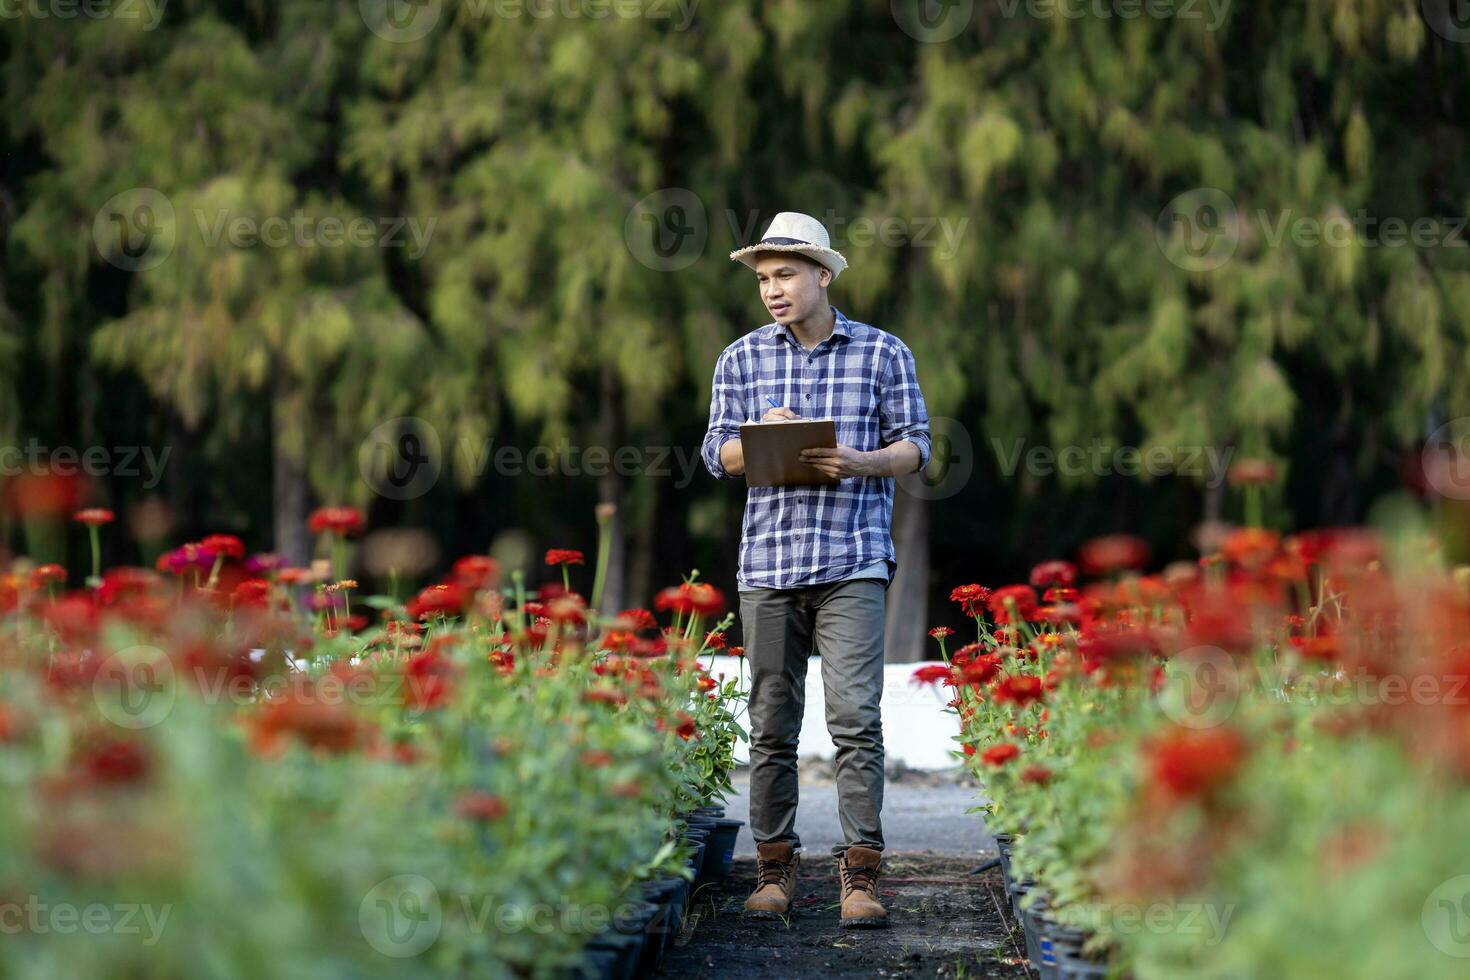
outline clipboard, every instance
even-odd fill
[[[809,448],[833,448],[837,446],[834,419],[800,419],[741,424],[740,433],[747,485],[754,487],[797,485],[813,485],[836,486],[841,480],[828,477],[800,459],[800,451]]]

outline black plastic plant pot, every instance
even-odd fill
[[[1084,932],[1056,921],[1046,912],[1040,912],[1036,917],[1039,942],[1044,961],[1049,957],[1057,965],[1065,955],[1082,959],[1082,949],[1087,937]]]
[[[1066,955],[1059,958],[1058,971],[1058,980],[1104,980],[1111,975],[1111,966],[1107,963]]]
[[[612,920],[612,931],[627,935],[644,935],[648,923],[656,913],[658,907],[653,903],[640,900],[631,900],[622,902]]]
[[[1022,926],[1025,944],[1028,956],[1033,966],[1040,970],[1041,954],[1030,912],[1026,909],[1018,909],[1017,917]]]
[[[701,870],[700,877],[711,881],[722,880],[729,874],[733,861],[733,856],[741,827],[744,826],[744,821],[730,818],[720,818],[709,838]]]
[[[1023,919],[1021,900],[1035,884],[1034,879],[1024,879],[1022,880],[1012,880],[1008,886],[1013,912],[1018,921]]]
[[[706,849],[707,839],[705,832],[701,831],[697,833],[692,832],[686,833],[685,840],[695,849],[687,863],[687,867],[697,876],[702,866],[704,854]]]
[[[598,947],[594,948],[589,946],[584,952],[581,967],[573,974],[581,980],[613,980],[621,975],[619,971],[619,953],[612,948]]]
[[[1014,847],[1013,840],[1009,835],[996,835],[997,851],[1001,864],[1003,874],[1007,876],[1011,875],[1011,855]]]
[[[697,808],[692,812],[696,815],[701,816],[720,818],[725,816],[725,806],[712,804]]]
[[[683,917],[682,901],[684,892],[681,882],[671,879],[661,879],[643,884],[647,900],[656,905],[657,911],[644,931],[649,945],[645,950],[645,964],[649,959],[650,948],[656,947],[655,960],[663,955],[670,948],[682,925]]]
[[[637,975],[641,953],[644,941],[641,934],[628,935],[609,930],[588,943],[589,951],[611,950],[617,958],[615,968],[609,976],[614,980],[633,980]]]
[[[1036,968],[1041,980],[1058,980],[1058,959],[1050,938],[1045,931],[1043,912],[1038,906],[1033,905],[1026,913],[1028,924],[1028,936],[1034,944],[1036,950],[1032,955],[1033,964]]]

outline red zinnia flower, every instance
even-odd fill
[[[679,614],[696,613],[702,615],[709,615],[717,613],[723,608],[724,600],[719,590],[712,586],[704,583],[685,583],[676,587],[669,587],[660,591],[655,599],[655,608],[664,611],[671,611]]]
[[[270,591],[270,583],[264,579],[249,579],[239,583],[235,588],[233,594],[235,603],[240,606],[265,607]]]
[[[1032,586],[1039,588],[1044,588],[1050,586],[1070,587],[1075,583],[1077,576],[1076,566],[1069,562],[1060,560],[1050,560],[1035,565],[1030,574],[1029,581]]]
[[[148,756],[138,742],[107,737],[98,740],[86,748],[77,761],[80,770],[90,779],[97,782],[116,784],[141,781],[149,775],[152,767]]]
[[[408,707],[421,710],[438,707],[448,698],[451,687],[450,682],[455,666],[442,652],[443,647],[437,640],[429,648],[412,656],[404,668],[406,699]]]
[[[942,626],[930,629],[927,634],[938,640],[945,638],[953,634],[954,630],[948,627]]]
[[[255,716],[253,745],[256,751],[270,754],[277,749],[281,736],[293,735],[310,748],[335,753],[350,751],[365,735],[366,731],[350,707],[314,689],[314,682],[303,681],[292,688],[267,700]]]
[[[997,623],[1010,623],[1012,614],[1009,605],[1015,605],[1015,615],[1024,620],[1035,620],[1037,612],[1037,602],[1034,590],[1028,585],[1011,585],[997,590],[989,596],[989,610]]]
[[[115,521],[115,512],[104,508],[88,508],[79,511],[72,516],[74,521],[92,526],[98,526]]]
[[[1246,568],[1255,568],[1264,564],[1276,554],[1279,544],[1279,537],[1276,532],[1258,528],[1241,528],[1230,532],[1224,539],[1221,545],[1221,551],[1228,560]]]
[[[495,586],[499,572],[499,565],[494,559],[481,555],[467,555],[455,561],[452,567],[452,577],[466,589],[475,590]]]
[[[357,534],[362,531],[365,523],[361,510],[355,507],[339,506],[327,506],[316,509],[309,517],[308,524],[311,534],[334,533],[343,537]]]
[[[567,549],[551,549],[546,552],[545,559],[545,564],[552,566],[566,564],[585,564],[584,554],[581,550]]]
[[[38,588],[51,583],[64,584],[68,575],[62,566],[53,563],[41,565],[34,569],[31,575],[31,588]]]
[[[657,621],[650,610],[639,608],[624,610],[618,614],[618,618],[625,621],[627,629],[635,631],[657,628]]]
[[[454,809],[457,816],[468,819],[480,821],[488,821],[498,819],[504,816],[509,808],[499,796],[484,792],[474,791],[461,794],[455,801]]]
[[[24,520],[31,519],[58,519],[75,510],[82,495],[83,488],[80,478],[75,474],[64,475],[48,471],[36,472],[27,470],[5,481],[3,488],[6,510]]]
[[[726,638],[724,632],[720,631],[711,631],[706,635],[705,642],[705,646],[710,649],[722,649],[726,647]]]
[[[1203,796],[1230,781],[1245,761],[1247,747],[1243,736],[1233,728],[1219,727],[1211,729],[1179,729],[1145,748],[1148,768],[1154,784],[1167,795],[1177,799]]]
[[[1023,707],[1042,698],[1043,686],[1041,678],[1028,675],[1011,675],[1003,678],[995,684],[994,699],[997,703],[1013,703],[1019,707]]]
[[[1089,574],[1106,574],[1124,569],[1141,567],[1147,562],[1149,554],[1148,545],[1141,539],[1133,535],[1116,534],[1094,538],[1084,543],[1079,550],[1079,557],[1083,570]]]
[[[1003,659],[997,654],[984,654],[967,660],[961,664],[956,661],[956,668],[960,673],[964,683],[977,686],[989,681],[999,670]]]
[[[1048,785],[1053,776],[1052,770],[1044,766],[1032,765],[1025,768],[1020,775],[1020,782],[1040,786]]]
[[[215,556],[222,556],[228,558],[242,559],[246,551],[242,540],[237,536],[226,534],[214,534],[206,537],[198,543],[200,547]]]
[[[696,725],[694,719],[687,712],[680,710],[675,714],[673,730],[682,740],[690,740],[696,733]],[[656,730],[663,731],[670,727],[662,717],[656,721]]]
[[[406,609],[408,615],[414,619],[425,619],[435,615],[459,615],[463,610],[466,599],[464,588],[457,583],[443,583],[427,587],[408,603]]]
[[[999,767],[1016,758],[1022,753],[1017,745],[1010,743],[1001,743],[986,749],[981,755],[982,762],[986,764]]]
[[[1227,480],[1231,486],[1257,486],[1274,482],[1277,476],[1277,467],[1269,461],[1258,459],[1243,459],[1230,466],[1227,472]]]
[[[630,653],[636,657],[657,657],[662,656],[668,652],[668,643],[662,636],[653,639],[635,638]]]
[[[973,616],[979,615],[983,609],[990,596],[990,590],[977,584],[968,584],[953,588],[950,594],[950,599],[959,603],[966,615]]]
[[[911,683],[922,685],[933,685],[940,682],[948,683],[952,681],[952,673],[950,668],[942,664],[927,664],[916,669],[911,678]]]

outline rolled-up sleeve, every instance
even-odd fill
[[[745,422],[744,393],[737,359],[732,349],[726,349],[716,363],[712,387],[708,428],[702,444],[702,459],[709,472],[718,479],[733,480],[739,477],[727,472],[720,458],[720,449],[726,441],[739,436],[739,426]]]
[[[885,447],[903,440],[911,441],[920,448],[921,458],[918,470],[927,467],[931,453],[931,439],[926,405],[918,382],[914,358],[907,346],[900,343],[890,359],[881,384],[879,411],[880,415],[880,436]]]

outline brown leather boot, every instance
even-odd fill
[[[795,885],[795,879],[800,860],[800,853],[795,851],[792,844],[785,842],[771,842],[757,844],[758,866],[758,886],[744,904],[745,913],[750,917],[774,919],[784,917],[788,912]]]
[[[877,899],[877,884],[881,854],[875,849],[855,845],[847,848],[845,854],[837,860],[841,886],[841,928],[887,928],[886,908]]]

